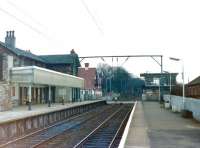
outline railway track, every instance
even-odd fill
[[[77,116],[75,116],[69,119],[58,123],[49,127],[33,133],[15,140],[3,145],[0,145],[0,147],[13,148],[30,148],[40,147],[38,148],[53,147],[73,147],[76,145],[76,147],[80,147],[81,146],[76,144],[78,143],[84,139],[85,135],[95,135],[90,133],[97,127],[98,127],[98,132],[101,124],[101,127],[107,125],[109,121],[110,123],[110,127],[114,127],[115,131],[113,137],[115,139],[120,139],[120,137],[118,133],[120,133],[120,128],[125,124],[122,124],[125,119],[116,120],[115,118],[128,116],[128,112],[132,109],[130,105],[105,105],[92,110],[86,113],[81,114]],[[116,140],[111,139],[112,143],[116,145]],[[114,124],[116,121],[117,123],[116,125],[112,125],[112,120]],[[103,123],[102,125],[102,121],[104,121]],[[83,144],[83,142],[80,143]]]
[[[117,113],[113,114],[108,118],[100,125],[89,134],[82,140],[76,145],[75,144],[74,148],[104,148],[117,147],[120,141],[122,133],[123,133],[123,129],[125,126],[131,110],[131,106],[128,106],[126,105],[120,109]]]
[[[57,123],[48,127],[35,132],[24,136],[14,140],[1,145],[0,144],[0,148],[26,148],[33,147],[39,143],[40,143],[58,135],[67,130],[78,126],[91,119],[98,115],[100,113],[108,110],[112,110],[112,107],[110,106],[105,105],[105,106],[98,107],[95,109],[91,110],[88,112],[75,116],[63,121]]]

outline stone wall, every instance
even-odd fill
[[[2,65],[3,73],[2,71],[3,77],[2,81],[0,81],[0,111],[4,111],[12,109],[12,104],[10,90],[11,92],[10,88],[11,90],[9,83],[9,67],[12,67],[13,60],[12,56],[10,56],[6,53],[2,53],[2,59],[3,57]]]
[[[8,79],[8,75],[9,77],[8,72],[8,57],[6,53],[3,53],[2,55],[3,61],[2,62],[3,76],[3,81],[7,81]]]
[[[0,83],[0,111],[4,111],[12,109],[12,103],[10,97],[10,91],[9,93],[10,89],[10,88],[8,84],[6,84]]]

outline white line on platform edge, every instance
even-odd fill
[[[137,101],[136,101],[134,106],[132,110],[128,121],[123,134],[119,145],[118,148],[124,148],[125,144],[128,134],[131,122],[132,121],[135,110],[137,103]]]

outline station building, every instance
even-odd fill
[[[72,49],[70,54],[56,55],[44,55],[40,56],[32,53],[15,47],[15,39],[14,31],[7,31],[6,33],[5,42],[0,42],[0,111],[8,110],[15,106],[30,104],[34,104],[49,103],[49,104],[59,102],[75,102],[80,100],[80,89],[84,87],[84,78],[77,77],[78,71],[78,67],[80,67],[80,64],[78,56],[73,49]]]
[[[145,86],[143,92],[143,100],[154,101],[162,101],[162,98],[164,94],[170,94],[172,89],[176,86],[177,82],[176,83],[176,78],[178,74],[179,73],[144,73],[140,74],[140,77],[143,77],[145,81]]]

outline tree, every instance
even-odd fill
[[[131,74],[122,67],[112,67],[107,64],[99,64],[97,67],[97,73],[98,77],[101,81],[101,85],[104,95],[110,92],[119,93],[120,93],[121,96],[132,96],[139,97],[141,96],[144,85],[144,81],[139,78],[138,78]]]

